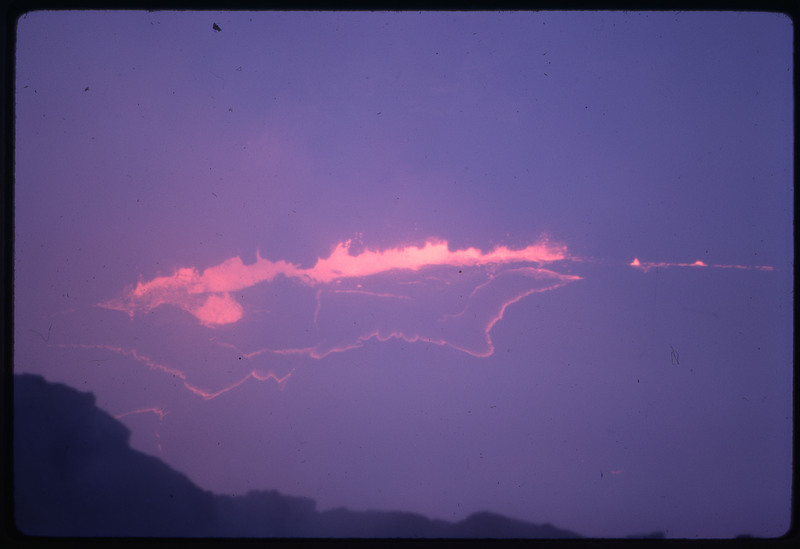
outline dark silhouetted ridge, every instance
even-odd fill
[[[214,532],[214,495],[195,486],[188,478],[172,469],[158,459],[129,449],[129,432],[125,426],[95,406],[95,397],[89,393],[81,393],[65,385],[48,383],[41,377],[30,375],[15,376],[14,393],[14,468],[15,516],[17,527],[26,534],[53,536],[208,536]]]
[[[378,511],[356,512],[341,508],[318,513],[314,500],[282,495],[276,491],[254,491],[238,497],[217,495],[199,488],[184,475],[172,469],[160,460],[133,450],[129,446],[129,430],[110,415],[96,407],[94,396],[60,384],[47,383],[41,376],[17,375],[14,379],[14,470],[15,522],[20,531],[33,536],[120,537],[291,537],[574,538],[579,535],[548,525],[536,525],[489,513],[477,513],[458,523],[434,520],[415,513]]]
[[[468,538],[494,537],[499,538],[571,538],[580,537],[575,533],[557,528],[549,524],[539,525],[513,519],[500,515],[488,512],[479,512],[471,515],[464,520],[453,525],[453,537]],[[494,534],[490,536],[486,534],[490,532]]]

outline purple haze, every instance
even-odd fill
[[[483,509],[596,537],[663,531],[669,537],[777,536],[789,527],[792,469],[792,26],[788,17],[759,13],[388,13],[32,12],[19,19],[16,57],[15,369],[95,393],[99,405],[131,428],[134,447],[159,457],[203,488],[228,495],[266,488],[315,499],[320,508],[403,510],[454,521]],[[344,243],[350,258],[415,248],[444,241],[446,254],[406,269],[380,259],[326,279],[312,273]],[[544,238],[565,248],[564,257],[489,257],[496,250],[522,251]],[[225,264],[236,272],[233,285],[203,274]],[[133,293],[154,280],[159,293]],[[480,257],[471,263],[458,253],[472,248]]]

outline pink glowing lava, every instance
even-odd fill
[[[694,263],[660,262],[642,262],[636,257],[628,266],[640,269],[645,273],[652,269],[658,268],[677,267],[705,267],[750,270],[754,270],[771,271],[775,269],[771,266],[758,266],[736,265],[719,264],[709,265],[700,260],[695,261]]]
[[[565,246],[543,240],[519,249],[498,246],[486,253],[476,248],[451,250],[446,241],[431,238],[422,245],[353,252],[350,240],[335,245],[327,258],[319,258],[310,269],[283,261],[272,261],[257,254],[255,263],[246,266],[238,256],[202,270],[194,267],[180,267],[173,274],[143,281],[128,290],[122,297],[100,303],[99,307],[126,312],[133,321],[160,307],[174,307],[193,315],[198,330],[215,330],[197,341],[200,346],[188,350],[204,362],[229,364],[223,371],[179,369],[165,365],[161,357],[152,358],[150,349],[164,349],[169,340],[164,331],[184,329],[165,325],[148,338],[147,352],[106,344],[81,346],[128,356],[152,369],[178,377],[188,391],[205,399],[214,399],[249,380],[273,381],[281,388],[292,373],[277,374],[268,367],[270,357],[297,355],[319,359],[363,346],[369,340],[385,341],[392,338],[412,342],[419,341],[449,347],[482,358],[495,352],[490,332],[501,319],[507,307],[534,293],[552,290],[581,278],[577,275],[560,273],[543,265],[569,259]]]

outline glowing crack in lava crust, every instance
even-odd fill
[[[319,258],[310,269],[287,262],[265,259],[257,252],[255,263],[247,265],[237,256],[201,271],[193,267],[178,268],[171,276],[161,276],[129,288],[122,297],[99,303],[99,307],[126,312],[133,322],[163,307],[177,308],[191,314],[207,345],[242,359],[297,354],[319,359],[333,353],[356,348],[373,338],[381,342],[392,338],[446,345],[478,357],[490,356],[494,351],[490,331],[503,316],[506,307],[531,294],[557,288],[582,277],[553,271],[543,265],[571,259],[564,245],[551,243],[544,237],[536,243],[520,249],[499,246],[487,252],[474,248],[450,250],[445,240],[429,239],[421,246],[407,246],[352,253],[351,240],[337,244],[327,258]],[[218,390],[199,389],[192,372],[180,371],[178,376],[191,391],[210,399],[251,378],[284,381],[290,376],[254,369]],[[152,368],[175,375],[175,369],[148,356],[111,345],[93,345],[97,348],[128,354]],[[169,331],[168,325],[158,331]]]

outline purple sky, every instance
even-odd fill
[[[231,495],[264,488],[316,499],[319,508],[406,510],[454,521],[483,509],[592,536],[619,536],[661,530],[669,537],[780,535],[789,527],[792,413],[792,26],[783,15],[743,13],[305,13],[33,12],[18,21],[16,95],[15,369],[96,393],[99,404],[131,428],[134,447],[159,457],[204,488]]]

